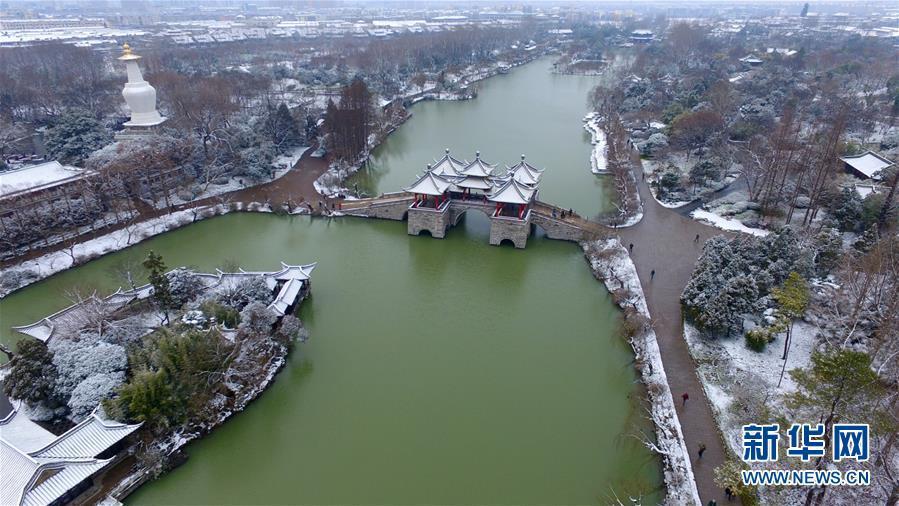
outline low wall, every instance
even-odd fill
[[[341,212],[347,215],[401,221],[405,218],[407,210],[413,199],[411,198],[385,202],[377,202],[363,207],[353,208],[342,208]]]
[[[541,227],[545,232],[547,237],[551,239],[579,242],[590,239],[586,231],[572,224],[538,213],[532,213],[531,220],[533,224]]]

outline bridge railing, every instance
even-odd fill
[[[355,209],[371,207],[375,207],[379,205],[385,205],[412,198],[414,194],[407,192],[393,192],[389,193],[385,193],[378,197],[367,198],[354,200],[344,200],[341,204],[341,209]]]

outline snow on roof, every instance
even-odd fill
[[[869,178],[880,179],[877,173],[893,165],[893,162],[886,158],[871,151],[868,151],[860,155],[840,157],[842,161],[855,170]]]
[[[525,156],[521,155],[521,161],[508,169],[508,174],[518,181],[520,183],[531,186],[538,184],[542,175],[544,169],[538,169],[525,161]]]
[[[411,185],[403,190],[408,192],[436,196],[442,195],[452,184],[452,182],[440,176],[436,175],[430,171],[426,171]]]
[[[455,185],[460,188],[476,189],[481,190],[488,190],[494,187],[491,181],[487,178],[472,176],[465,176],[455,182]]]
[[[430,171],[431,172],[439,176],[456,176],[462,168],[469,164],[467,161],[458,160],[450,155],[450,150],[447,148],[443,157],[438,160],[431,166]]]
[[[107,312],[112,312],[134,301],[149,298],[153,292],[153,285],[147,284],[125,291],[120,288],[114,293],[102,299],[93,294],[83,301],[78,302],[28,325],[11,327],[17,331],[46,343],[54,335],[57,329],[72,325],[77,325],[84,320],[83,312],[90,309],[91,305],[104,305]],[[235,273],[228,273],[218,270],[214,273],[194,273],[207,290],[220,291],[234,287],[240,281],[254,277],[262,277],[273,291],[279,281],[298,280],[306,282],[317,264],[291,265],[281,262],[282,269],[275,271],[263,271],[249,272],[242,269]]]
[[[6,197],[16,193],[34,191],[47,188],[84,177],[88,172],[80,168],[62,165],[57,160],[36,165],[0,173],[0,197]]]
[[[0,505],[45,506],[54,502],[80,483],[107,465],[112,460],[99,460],[95,457],[137,429],[140,425],[129,425],[102,420],[96,410],[86,419],[59,437],[54,436],[29,420],[16,409],[0,422]],[[41,447],[33,449],[41,441]]]
[[[290,307],[296,300],[303,286],[303,281],[298,279],[290,279],[284,284],[274,300],[268,307],[280,316],[284,316]]]
[[[29,452],[35,451],[46,446],[55,440],[56,436],[31,420],[26,416],[21,414],[16,406],[3,420],[0,420],[0,437],[22,451]]]
[[[103,421],[95,411],[83,421],[72,428],[41,449],[31,452],[30,455],[36,459],[83,459],[95,457],[120,441],[139,428],[141,424],[130,425],[111,421]]]
[[[112,459],[102,460],[91,459],[86,461],[74,461],[47,463],[42,465],[38,474],[33,477],[32,482],[37,482],[43,473],[56,473],[51,475],[32,489],[27,491],[22,501],[22,506],[45,506],[53,503],[74,487],[106,466]]]
[[[529,187],[520,183],[512,177],[502,186],[494,191],[487,199],[494,202],[514,204],[526,204],[531,201],[536,191],[536,188]]]
[[[484,161],[480,157],[480,152],[476,152],[476,156],[475,159],[462,169],[459,172],[460,175],[479,177],[488,177],[492,176],[492,172],[496,166],[495,164],[490,164]]]
[[[39,464],[24,453],[18,450],[0,437],[0,467],[3,471],[0,475],[0,504],[9,505],[17,505],[21,503],[27,487],[37,472]]]

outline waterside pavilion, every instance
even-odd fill
[[[524,248],[531,229],[530,210],[537,198],[539,181],[543,171],[522,160],[502,174],[496,172],[497,165],[485,162],[477,151],[472,162],[464,162],[455,158],[446,150],[444,156],[426,169],[405,191],[415,196],[407,211],[407,230],[410,235],[418,235],[424,231],[437,238],[444,238],[447,230],[458,223],[465,212],[475,208],[487,215],[491,221],[490,244],[497,245],[509,240],[516,248]]]

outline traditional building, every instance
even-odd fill
[[[845,171],[862,179],[871,179],[877,181],[881,180],[883,171],[895,165],[891,160],[871,151],[866,151],[864,154],[841,157],[840,160],[844,163]]]
[[[537,189],[535,186],[530,186],[519,182],[514,177],[508,179],[502,186],[498,187],[488,196],[488,200],[496,204],[493,217],[506,216],[516,217],[519,219],[525,219],[528,210],[531,203],[536,199]]]
[[[496,165],[485,162],[477,151],[473,161],[462,166],[460,161],[451,157],[448,150],[434,166],[429,165],[426,171],[404,190],[415,197],[406,212],[408,234],[415,236],[426,230],[432,237],[443,238],[449,228],[456,225],[468,210],[475,209],[485,213],[491,220],[490,243],[496,245],[509,240],[518,248],[524,248],[531,228],[530,210],[537,197],[537,189],[543,170],[528,164],[523,155],[520,162],[512,167],[507,167],[507,174],[500,176],[495,173]],[[473,199],[474,192],[481,195]]]
[[[544,169],[538,169],[525,161],[525,155],[521,154],[521,161],[513,166],[508,168],[508,175],[513,179],[524,185],[533,186],[538,185]]]
[[[282,269],[275,271],[240,271],[229,273],[218,270],[214,273],[194,273],[195,277],[210,294],[219,293],[232,289],[244,280],[256,277],[261,278],[276,295],[274,301],[267,306],[280,317],[289,313],[310,289],[311,281],[310,276],[317,264],[291,265],[281,262]],[[46,343],[61,330],[78,330],[76,326],[83,324],[85,312],[96,312],[101,305],[104,313],[112,313],[132,303],[149,298],[153,293],[153,288],[150,283],[128,290],[120,289],[108,296],[101,298],[94,294],[84,300],[67,307],[30,324],[12,327],[16,331]]]
[[[493,172],[496,168],[496,164],[490,164],[481,159],[479,150],[474,160],[457,172],[459,176],[455,182],[455,186],[466,196],[470,195],[473,190],[486,194],[495,187],[494,180],[496,176]]]
[[[22,506],[44,506],[69,502],[91,487],[93,476],[113,462],[117,448],[122,440],[139,428],[141,424],[129,425],[106,420],[96,411],[80,423],[60,436],[56,436],[30,420],[14,408],[0,423],[0,500],[0,504]]]
[[[423,208],[440,209],[442,205],[446,203],[448,199],[447,192],[453,185],[453,181],[440,175],[435,174],[430,164],[427,170],[411,185],[403,190],[415,194],[415,199],[410,208]]]
[[[429,171],[434,173],[436,175],[444,177],[454,177],[459,175],[459,171],[469,164],[468,162],[459,160],[451,156],[449,148],[447,148],[443,157],[430,166]]]

